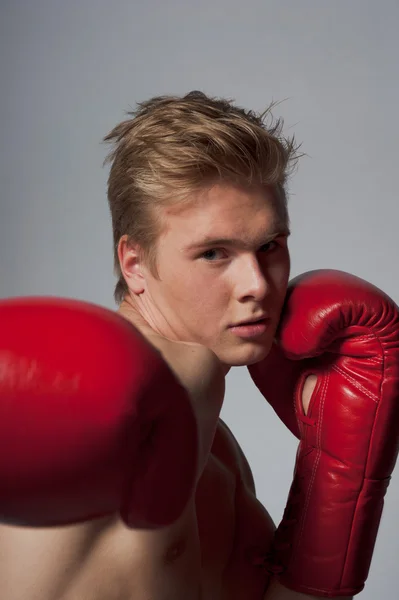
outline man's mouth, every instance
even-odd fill
[[[242,321],[231,325],[231,327],[247,326],[261,323],[265,323],[271,319],[265,316],[264,316],[256,319],[250,319],[247,321]]]

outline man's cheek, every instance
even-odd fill
[[[274,273],[274,277],[273,282],[275,294],[275,305],[277,308],[282,307],[284,302],[287,291],[289,280],[289,271],[281,271]]]

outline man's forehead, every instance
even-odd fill
[[[245,226],[240,227],[238,231],[232,230],[226,225],[220,224],[216,224],[205,231],[200,230],[194,231],[190,231],[190,235],[187,235],[187,241],[182,245],[186,251],[198,247],[216,245],[231,245],[243,247],[259,244],[260,245],[279,235],[290,235],[289,227],[287,222],[280,219],[277,217],[266,223],[258,221],[251,224],[249,219]]]
[[[281,200],[269,189],[269,193],[245,194],[245,190],[238,190],[234,188],[226,188],[224,193],[220,194],[220,189],[215,188],[217,193],[209,195],[204,191],[190,202],[165,207],[164,218],[165,231],[177,234],[185,248],[215,242],[247,242],[252,244],[258,238],[270,237],[280,233],[289,235],[289,225],[286,212],[281,205]]]

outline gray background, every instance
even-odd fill
[[[124,115],[123,111],[156,94],[183,93],[195,89],[235,99],[240,104],[260,111],[272,100],[285,100],[274,112],[285,118],[287,131],[294,131],[308,156],[303,159],[290,187],[292,275],[315,268],[339,268],[368,279],[399,301],[397,222],[398,218],[397,181],[399,146],[398,106],[399,6],[398,1],[236,0],[167,1],[87,0],[3,0],[0,4],[0,113],[1,117],[0,296],[47,294],[80,298],[114,308],[110,218],[106,203],[106,170],[101,167],[106,149],[99,141]],[[253,468],[259,496],[276,521],[280,520],[291,479],[296,443],[251,383],[245,369],[234,369],[229,375],[223,415],[239,439]],[[390,486],[368,584],[361,596],[363,600],[397,596],[396,574],[399,545],[399,473]]]

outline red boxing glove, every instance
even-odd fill
[[[0,301],[0,522],[36,526],[59,525],[83,521],[119,512],[128,526],[149,528],[171,524],[181,515],[193,491],[197,472],[197,424],[187,392],[174,376],[159,352],[126,320],[105,308],[74,300],[47,298],[24,298]]]
[[[356,594],[362,590],[367,579],[383,507],[384,498],[397,457],[399,446],[399,308],[391,299],[376,287],[352,275],[338,271],[329,270],[310,272],[294,279],[290,284],[277,338],[277,342],[268,358],[248,368],[254,382],[292,432],[300,436],[293,481],[283,518],[276,532],[271,566],[281,584],[296,591],[318,596],[331,597]],[[302,404],[302,391],[305,378],[312,373],[318,377],[306,416]]]

